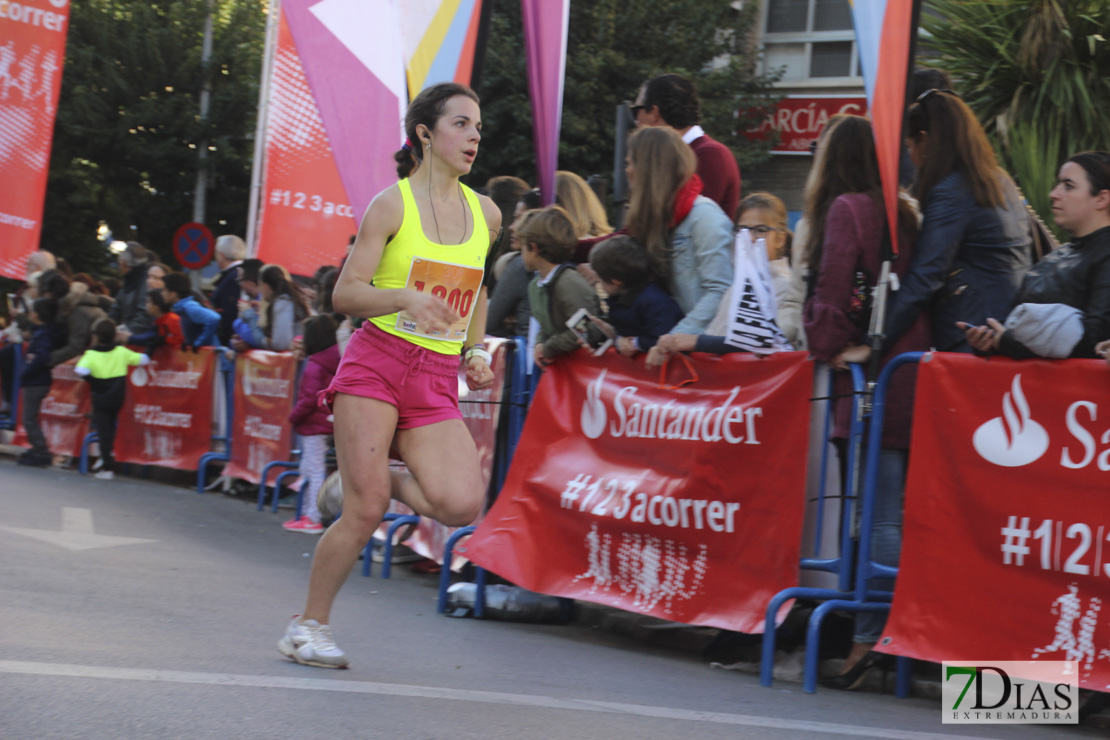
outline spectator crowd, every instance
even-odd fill
[[[764,255],[757,260],[774,298],[764,312],[793,349],[805,350],[837,371],[870,359],[869,333],[875,290],[892,232],[900,252],[892,267],[899,287],[890,294],[880,366],[904,351],[929,350],[1028,357],[1105,357],[1110,346],[1110,152],[1081,152],[1061,164],[1051,195],[1053,219],[1074,239],[1042,256],[1033,249],[1039,226],[1011,178],[999,165],[983,128],[949,83],[932,74],[913,78],[921,86],[906,114],[906,148],[911,174],[899,200],[897,222],[888,225],[871,126],[864,116],[834,115],[817,140],[800,223],[791,231],[783,201],[768,192],[742,196],[740,170],[731,151],[701,129],[698,95],[691,81],[671,73],[646,81],[631,106],[636,125],[627,148],[628,205],[615,230],[595,190],[574,172],[558,172],[553,206],[518,176],[496,176],[485,186],[508,227],[487,258],[486,282],[490,295],[486,334],[524,338],[538,372],[587,344],[658,366],[679,352],[737,352],[728,335],[738,234],[747,234]],[[343,265],[321,267],[313,276],[292,276],[283,266],[248,258],[244,240],[228,234],[215,243],[219,276],[206,294],[190,276],[161,264],[142,245],[130,241],[118,257],[118,277],[100,281],[70,271],[47,251],[32,253],[0,350],[3,403],[12,408],[13,347],[25,345],[21,378],[23,424],[31,446],[18,462],[43,467],[53,462],[37,417],[56,366],[78,356],[77,369],[93,383],[93,422],[101,438],[101,477],[112,477],[111,444],[128,366],[140,364],[157,348],[294,351],[307,360],[290,422],[301,437],[307,506],[301,518],[284,523],[289,530],[318,534],[324,527],[314,502],[325,475],[332,419],[315,401],[334,376],[350,335],[363,319],[336,313],[330,297]],[[883,440],[873,554],[877,562],[897,566],[914,386],[913,372],[900,376],[891,391]],[[854,648],[832,686],[853,689],[878,659],[871,650],[883,628],[883,614],[867,613],[857,619]],[[849,424],[848,379],[836,374],[834,442],[844,446]],[[587,321],[567,325],[584,311]]]

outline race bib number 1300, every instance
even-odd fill
[[[396,328],[401,331],[426,337],[451,341],[465,341],[472,313],[481,285],[483,274],[482,268],[415,258],[412,263],[406,284],[407,288],[431,294],[445,301],[456,314],[457,318],[447,328],[433,329],[419,325],[406,310],[398,314]]]

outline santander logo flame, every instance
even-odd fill
[[[607,418],[606,409],[600,397],[602,385],[608,370],[603,370],[593,382],[588,384],[586,392],[586,399],[582,407],[580,422],[583,434],[590,439],[597,439],[604,433]]]
[[[1031,419],[1029,406],[1022,390],[1019,373],[1014,378],[1010,392],[1003,394],[1003,417],[992,419],[980,426],[973,435],[973,446],[980,455],[989,462],[1002,467],[1018,467],[1030,464],[1042,457],[1049,447],[1049,437],[1044,427]]]

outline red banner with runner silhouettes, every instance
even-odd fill
[[[0,275],[20,279],[24,277],[25,260],[39,245],[54,123],[60,92],[69,17],[69,0],[22,0],[0,3]]]
[[[225,475],[255,483],[260,483],[262,469],[272,461],[289,460],[293,434],[293,430],[288,418],[294,404],[297,375],[297,362],[291,353],[281,353],[259,350],[237,354],[233,395],[233,421],[231,459],[224,471]],[[277,476],[286,469],[273,469],[267,482],[272,485]]]
[[[41,407],[39,418],[50,452],[60,455],[79,456],[82,443],[89,430],[89,413],[91,409],[91,395],[89,383],[75,373],[74,368],[79,358],[75,358],[53,368],[51,388]],[[22,423],[22,393],[17,408],[18,424],[11,444],[21,446],[29,446]]]
[[[155,352],[149,365],[132,368],[130,373],[126,398],[119,416],[115,455],[119,462],[195,470],[200,457],[211,449],[213,397],[216,363],[215,349],[205,348],[192,352],[162,347]]]
[[[1080,686],[1104,692],[1110,689],[1110,513],[1106,485],[1110,459],[1110,372],[1103,361],[1019,361],[937,353],[927,357],[918,370],[913,445],[907,484],[901,565],[887,627],[878,647],[881,651],[939,662],[945,660],[994,661],[1071,660],[1079,662]]]
[[[780,353],[761,360],[746,354],[692,356],[699,380],[685,388],[660,387],[657,376],[637,361],[609,353],[600,359],[581,351],[548,367],[538,387],[506,481],[499,498],[466,547],[469,559],[524,587],[539,592],[597,602],[670,620],[750,632],[762,632],[764,610],[774,593],[797,584],[806,474],[804,463],[813,367],[803,353]]]

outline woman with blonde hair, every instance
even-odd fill
[[[612,232],[603,205],[593,190],[583,178],[572,172],[559,170],[556,174],[556,203],[566,210],[574,226],[576,234],[580,239],[605,235]]]
[[[648,250],[654,275],[675,299],[686,315],[670,332],[683,334],[703,334],[733,279],[733,223],[715,202],[701,195],[701,179],[695,174],[696,160],[692,151],[672,128],[666,127],[649,127],[637,130],[629,139],[626,170],[630,188],[630,202],[626,218],[626,232]],[[648,364],[655,364],[650,354]]]

